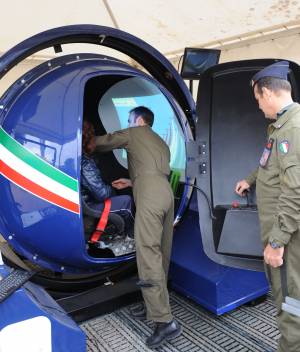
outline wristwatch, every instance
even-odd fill
[[[283,246],[283,244],[275,240],[270,240],[269,245],[270,243],[270,246],[274,249],[282,248]]]

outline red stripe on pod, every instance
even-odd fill
[[[33,182],[16,171],[10,167],[1,160],[0,161],[0,172],[7,178],[21,187],[37,196],[66,209],[79,214],[79,205],[68,200],[53,193]]]

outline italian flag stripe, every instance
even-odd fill
[[[78,192],[76,192],[52,179],[40,172],[33,168],[17,157],[5,148],[0,144],[0,153],[2,161],[12,169],[15,170],[34,183],[38,184],[42,187],[51,191],[51,192],[63,197],[75,203],[79,204],[79,196]]]
[[[20,187],[33,194],[45,200],[75,213],[79,213],[79,205],[68,200],[48,190],[33,182],[8,166],[3,160],[0,160],[0,173],[5,177]]]
[[[78,193],[78,184],[77,180],[73,178],[52,166],[36,155],[25,148],[19,143],[15,140],[1,127],[0,130],[0,144],[22,161],[41,173],[50,178],[70,189]]]
[[[282,148],[284,153],[287,153],[288,152],[288,148],[286,144],[284,143],[282,143]]]
[[[78,214],[80,211],[79,201],[78,182],[77,180],[64,173],[52,166],[41,158],[37,156],[12,138],[1,126],[0,129],[0,173],[9,180],[25,190],[47,201],[65,209]]]

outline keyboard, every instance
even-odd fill
[[[14,292],[30,279],[35,273],[34,271],[27,271],[19,269],[13,269],[8,275],[1,280],[0,281],[0,303],[3,301]]]

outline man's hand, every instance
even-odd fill
[[[132,187],[132,183],[130,179],[122,178],[116,180],[111,183],[113,187],[119,190],[124,189],[128,187]]]
[[[284,247],[273,249],[269,243],[265,248],[264,253],[264,260],[266,264],[268,264],[274,268],[281,266],[283,263],[283,261]]]
[[[245,196],[245,193],[243,193],[247,190],[249,190],[250,186],[246,180],[242,180],[240,181],[236,184],[235,191],[238,195],[243,196],[241,197]]]

